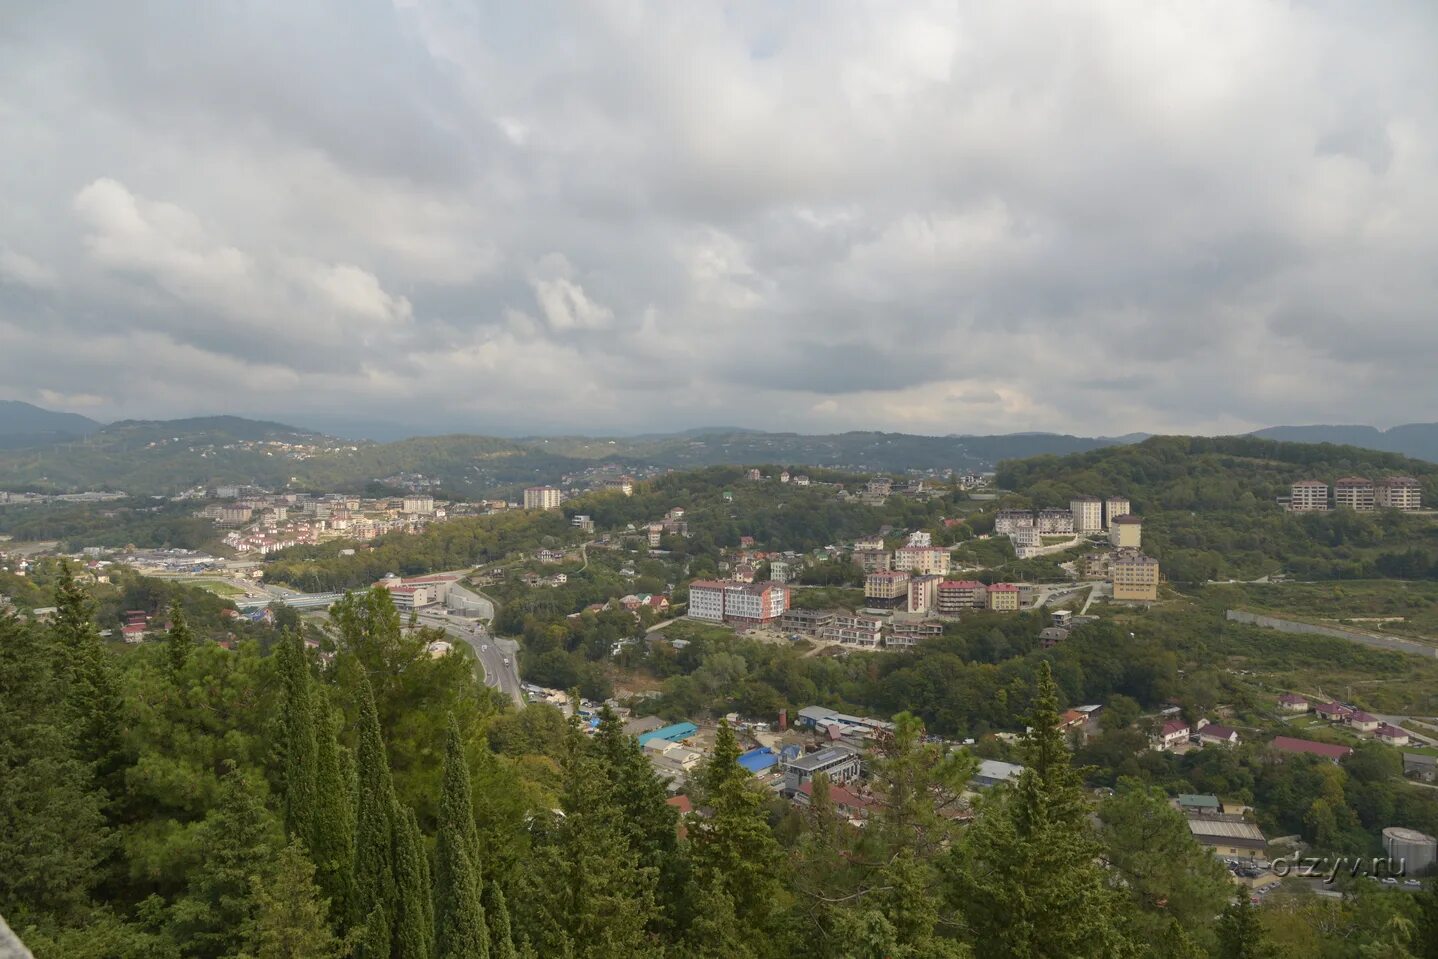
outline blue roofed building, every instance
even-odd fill
[[[779,764],[779,756],[769,747],[760,747],[748,751],[740,755],[737,760],[738,764],[753,774],[759,774]]]
[[[654,740],[664,740],[670,742],[680,742],[697,734],[699,730],[697,726],[689,721],[667,726],[642,734],[638,738],[638,743],[642,746]]]

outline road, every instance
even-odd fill
[[[498,690],[509,697],[518,706],[523,706],[524,702],[517,666],[518,644],[515,640],[492,637],[483,625],[467,619],[452,617],[436,612],[420,612],[417,617],[422,624],[441,628],[449,635],[468,644],[474,652],[483,672],[485,685]]]

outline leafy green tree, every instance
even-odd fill
[[[251,945],[244,959],[335,959],[340,947],[328,924],[327,918],[329,903],[322,898],[314,880],[315,869],[306,855],[304,846],[296,841],[289,844],[279,853],[272,879],[266,881],[258,876],[252,877],[252,892],[256,908]]]
[[[219,804],[201,825],[197,864],[190,874],[187,893],[173,906],[170,929],[187,954],[204,959],[222,959],[239,954],[251,940],[260,908],[255,879],[268,883],[274,871],[279,845],[279,830],[273,817],[268,813],[251,779],[232,764],[223,779]]]
[[[1109,957],[1132,955],[1136,949],[1123,933],[1122,900],[1109,886],[1098,860],[1101,850],[1090,828],[1080,776],[1072,766],[1060,727],[1057,692],[1046,661],[1040,665],[1029,731],[1023,741],[1024,770],[1012,788],[1000,787],[986,800],[951,861],[951,894],[965,921],[971,939],[996,959],[1043,959],[1050,956]]]

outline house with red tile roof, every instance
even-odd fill
[[[1313,707],[1313,712],[1318,716],[1329,721],[1338,722],[1346,720],[1354,711],[1337,703],[1319,703]]]
[[[1191,734],[1190,726],[1181,720],[1168,720],[1163,724],[1153,742],[1153,748],[1160,750],[1170,749],[1177,745],[1187,742]]]
[[[1209,723],[1204,725],[1199,731],[1199,739],[1201,744],[1206,745],[1214,744],[1221,745],[1237,745],[1240,741],[1239,733],[1234,729],[1222,725]]]
[[[1299,739],[1291,737],[1278,736],[1270,744],[1271,748],[1280,753],[1292,755],[1316,755],[1336,763],[1353,752],[1351,747]]]
[[[1347,722],[1352,728],[1361,732],[1374,732],[1379,728],[1380,722],[1377,718],[1366,712],[1357,711],[1350,714],[1347,718]]]
[[[1310,707],[1308,700],[1302,696],[1294,694],[1283,694],[1278,697],[1278,706],[1283,712],[1304,713],[1308,711]]]
[[[1375,735],[1378,740],[1392,746],[1404,746],[1409,744],[1410,738],[1408,731],[1400,727],[1384,723],[1379,725],[1375,731]]]

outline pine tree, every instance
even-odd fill
[[[353,915],[368,916],[378,907],[382,907],[386,923],[392,925],[390,915],[395,914],[396,886],[393,848],[395,796],[387,756],[380,732],[374,700],[368,681],[361,675],[359,687],[360,702],[356,746],[356,793]]]
[[[316,790],[318,769],[317,738],[312,683],[302,641],[296,632],[288,631],[281,637],[276,654],[283,693],[280,721],[283,747],[284,821],[287,834],[291,839],[300,839],[313,854],[317,838]]]
[[[428,868],[421,835],[413,811],[396,804],[393,810],[395,852],[396,916],[394,927],[394,959],[432,959],[434,921]]]
[[[1057,691],[1046,661],[1040,667],[1035,699],[1024,746],[1025,769],[1014,786],[991,795],[949,864],[952,880],[951,897],[966,922],[971,940],[996,959],[1040,959],[1054,955],[1077,959],[1133,955],[1134,948],[1122,933],[1121,899],[1108,886],[1098,859],[1101,850],[1090,830],[1079,773],[1072,768],[1059,725]]]
[[[187,954],[202,959],[221,959],[238,954],[251,940],[260,905],[256,895],[255,877],[266,883],[273,872],[279,843],[276,824],[256,792],[255,785],[230,762],[222,782],[219,803],[201,826],[198,863],[189,878],[187,895],[176,903],[172,911],[171,932]]]
[[[1255,907],[1251,904],[1246,891],[1241,891],[1221,915],[1217,924],[1218,946],[1218,959],[1277,959],[1279,952],[1276,946],[1268,940]]]
[[[314,881],[315,870],[300,842],[292,842],[280,852],[272,882],[252,877],[256,911],[250,954],[254,959],[329,959],[337,955],[338,945],[327,921],[328,907]]]
[[[474,816],[469,774],[455,717],[451,715],[449,719],[436,845],[435,889],[436,955],[440,959],[488,955],[488,935],[480,891],[482,879],[479,868],[479,842]]]
[[[352,780],[345,769],[327,701],[324,695],[316,690],[313,714],[315,722],[316,754],[314,789],[314,811],[308,843],[320,888],[331,901],[331,915],[336,918],[348,915],[348,904],[353,896],[354,814]]]
[[[122,794],[123,770],[130,762],[123,741],[124,716],[118,678],[112,661],[93,619],[93,605],[82,587],[73,578],[68,563],[62,563],[56,590],[56,609],[51,628],[61,660],[60,674],[66,678],[67,700],[77,721],[76,738],[78,755],[92,765],[97,782],[112,800]]]
[[[41,627],[22,623],[10,614],[0,612],[0,912],[19,928],[40,917],[68,920],[82,914],[109,841],[102,810],[103,795],[92,790],[92,769],[77,755],[74,717],[66,701],[66,684],[57,673],[58,658],[52,655],[53,644]]]
[[[171,679],[177,683],[180,681],[194,642],[194,637],[185,617],[181,603],[177,599],[172,601],[169,607],[170,624],[166,636],[166,646]]]
[[[726,721],[720,725],[710,757],[697,778],[700,802],[708,816],[691,815],[688,830],[694,884],[701,902],[727,897],[738,927],[749,930],[751,934],[777,935],[787,899],[783,854],[766,818],[765,795],[757,788],[750,773],[737,763],[741,748]],[[717,932],[711,928],[705,935],[712,938]]]
[[[1438,878],[1431,878],[1425,881],[1422,891],[1414,898],[1417,912],[1415,935],[1415,948],[1420,959],[1438,959]]]

